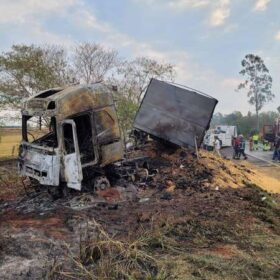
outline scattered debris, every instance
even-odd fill
[[[150,141],[136,149],[129,152],[125,168],[130,169],[134,158],[138,158],[139,172],[135,172],[135,176],[123,176],[115,171],[110,180],[111,187],[100,188],[95,192],[90,191],[84,192],[70,191],[67,196],[54,199],[44,187],[34,191],[31,186],[27,186],[27,193],[23,189],[9,200],[3,200],[7,195],[4,192],[0,205],[1,255],[0,273],[1,279],[43,279],[47,273],[58,275],[68,271],[75,273],[81,269],[94,269],[110,260],[106,250],[111,248],[104,245],[99,252],[95,246],[109,240],[110,245],[117,249],[120,244],[125,244],[129,250],[135,248],[130,238],[135,237],[140,247],[148,253],[154,252],[157,260],[164,249],[174,258],[180,251],[189,252],[187,259],[197,251],[199,256],[205,254],[206,249],[208,255],[219,255],[226,254],[230,260],[241,252],[247,256],[250,250],[255,253],[259,245],[248,245],[248,235],[253,240],[256,231],[255,224],[256,219],[268,227],[272,237],[279,231],[278,200],[276,196],[272,198],[268,193],[262,191],[253,184],[259,179],[255,172],[234,163],[218,158],[207,152],[201,151],[199,161],[191,150],[167,147],[156,141]],[[153,271],[153,276],[160,272],[160,265],[156,262],[157,271]],[[117,250],[113,264],[117,265],[119,255]],[[100,234],[100,224],[107,235]],[[80,266],[73,271],[73,261]],[[116,271],[117,267],[113,266],[110,272]],[[275,241],[273,245],[276,249],[276,239],[270,238]],[[166,279],[175,279],[173,275]],[[99,240],[102,235],[106,240]],[[212,279],[223,279],[221,276]],[[267,267],[262,270],[269,271]],[[241,251],[245,248],[246,252]]]
[[[166,192],[173,192],[175,190],[176,186],[172,180],[166,180]]]
[[[151,199],[149,198],[142,198],[138,201],[141,203],[147,202]]]

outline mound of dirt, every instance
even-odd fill
[[[150,188],[156,188],[162,191],[172,192],[176,189],[182,189],[202,192],[207,188],[218,190],[222,188],[238,188],[250,185],[257,185],[265,190],[275,192],[280,191],[280,182],[277,180],[259,172],[253,169],[253,166],[245,162],[239,164],[227,159],[219,157],[210,152],[202,150],[199,151],[199,157],[191,150],[173,147],[167,147],[156,142],[150,142],[139,149],[130,153],[130,157],[140,156],[146,156],[150,158],[149,164],[150,169],[155,169],[154,175],[148,176],[145,181],[142,176],[138,176],[138,186],[140,182]]]

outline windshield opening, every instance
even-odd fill
[[[42,146],[53,147],[57,147],[57,138],[56,125],[56,121],[55,117],[49,117],[29,116],[23,116],[22,121],[22,136],[24,141]]]

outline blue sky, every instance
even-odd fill
[[[280,51],[280,19],[279,15],[280,5],[280,0],[110,0],[62,0],[0,0],[0,51],[8,50],[12,44],[22,43],[49,44],[62,44],[71,51],[75,43],[90,41],[100,43],[109,48],[116,48],[122,57],[131,59],[137,56],[148,56],[164,62],[169,62],[175,65],[177,75],[176,82],[201,90],[215,97],[220,101],[216,111],[227,113],[237,110],[246,113],[254,108],[247,103],[246,93],[236,93],[235,89],[242,78],[238,75],[241,59],[248,53],[254,53],[261,56],[270,70],[273,80],[273,90],[276,96],[273,102],[266,105],[263,110],[275,110],[280,104]]]

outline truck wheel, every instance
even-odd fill
[[[100,190],[104,190],[110,187],[111,186],[109,180],[104,176],[99,176],[94,179],[94,189],[95,191]]]
[[[69,195],[70,194],[70,190],[65,183],[62,183],[58,186],[48,186],[48,192],[52,197],[54,200],[62,198],[67,198]]]
[[[24,186],[24,188],[29,187],[31,186],[34,190],[36,192],[40,192],[41,190],[40,186],[41,188],[41,186],[39,182],[35,179],[31,177],[25,177],[22,181],[22,182]]]
[[[47,186],[47,190],[48,192],[51,196],[53,200],[56,200],[63,197],[62,190],[61,191],[60,187],[54,186]]]

